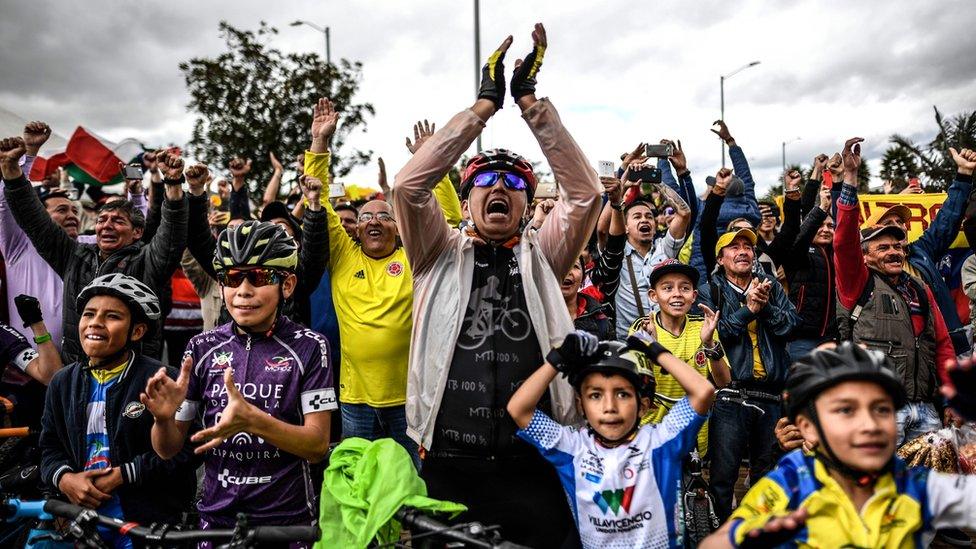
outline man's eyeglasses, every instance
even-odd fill
[[[226,287],[235,288],[241,286],[245,279],[254,287],[279,284],[284,280],[285,276],[282,272],[274,269],[262,268],[254,268],[252,269],[231,269],[224,271],[218,272],[218,280],[221,285]]]
[[[386,212],[380,212],[375,214],[370,212],[366,212],[359,215],[358,220],[361,223],[367,223],[375,218],[377,220],[381,222],[386,222],[395,221],[392,215]]]
[[[474,176],[473,183],[473,187],[492,187],[501,179],[503,179],[505,187],[511,190],[518,190],[525,191],[528,185],[526,180],[516,174],[509,172],[489,171],[491,172],[481,172]]]

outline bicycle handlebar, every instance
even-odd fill
[[[46,500],[43,510],[52,515],[72,520],[76,520],[85,513],[94,513],[98,524],[116,530],[121,534],[155,543],[166,541],[178,542],[229,541],[238,533],[233,529],[221,529],[178,531],[169,531],[142,526],[133,522],[126,522],[115,518],[97,514],[93,510],[56,500]],[[244,537],[254,542],[267,543],[296,542],[294,541],[315,542],[321,538],[318,526],[255,526],[245,529]]]
[[[501,540],[494,542],[487,535],[490,531],[477,523],[470,523],[466,525],[450,526],[440,522],[426,515],[422,511],[407,507],[402,507],[395,513],[395,518],[403,524],[413,529],[419,530],[464,543],[468,546],[486,549],[528,549],[527,547]]]

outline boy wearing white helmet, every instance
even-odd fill
[[[140,395],[149,379],[161,368],[174,379],[177,371],[141,354],[141,341],[161,315],[159,301],[150,288],[135,278],[117,273],[98,277],[82,290],[77,299],[77,308],[80,312],[79,337],[85,358],[59,371],[52,380],[47,392],[40,437],[42,478],[72,503],[95,509],[100,513],[128,521],[150,524],[154,522],[175,523],[188,507],[195,492],[196,483],[188,449],[184,449],[169,460],[163,460],[154,451],[151,442],[152,417],[140,401]],[[130,539],[107,530],[101,533],[117,547],[131,547]]]

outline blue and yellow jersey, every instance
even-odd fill
[[[776,468],[752,487],[732,515],[730,535],[733,545],[738,546],[753,529],[760,528],[772,518],[803,508],[809,512],[805,527],[789,546],[828,548],[902,548],[927,546],[934,528],[969,522],[974,511],[965,509],[967,496],[957,483],[967,483],[965,476],[935,474],[924,468],[909,468],[897,457],[892,472],[884,475],[876,482],[874,495],[858,510],[841,486],[831,477],[821,462],[798,449],[782,457]]]

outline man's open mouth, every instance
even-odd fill
[[[486,212],[489,216],[493,214],[498,214],[507,215],[510,210],[508,203],[502,199],[494,199],[489,201],[486,208]]]

